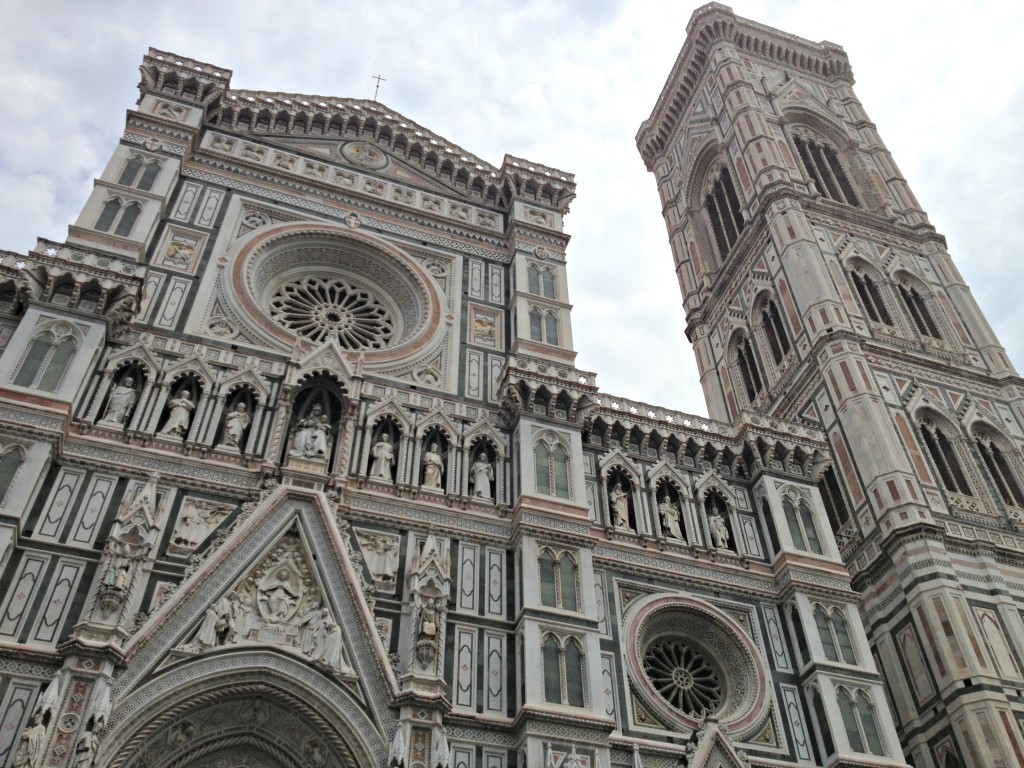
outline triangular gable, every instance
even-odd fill
[[[412,430],[412,424],[408,417],[403,410],[394,400],[388,399],[368,409],[367,414],[367,424],[373,427],[382,419],[389,416],[393,418],[401,427],[403,432],[407,434]]]
[[[457,443],[460,431],[445,412],[439,408],[434,410],[420,420],[417,426],[416,435],[417,439],[423,437],[430,428],[435,427],[441,428],[453,445]]]
[[[662,459],[647,470],[647,476],[651,487],[656,488],[660,479],[665,478],[669,479],[676,487],[683,498],[688,499],[692,498],[691,488],[688,479],[676,470],[674,465]]]
[[[620,448],[614,448],[599,458],[600,476],[606,476],[609,470],[615,466],[619,466],[623,468],[630,477],[635,486],[641,481],[642,474],[639,468]]]
[[[237,525],[221,546],[147,620],[125,648],[126,668],[115,683],[109,736],[103,745],[123,743],[141,726],[139,712],[145,702],[175,696],[181,687],[206,681],[216,672],[242,677],[251,669],[268,675],[270,670],[286,670],[286,677],[308,685],[310,694],[328,691],[329,706],[342,712],[344,720],[358,736],[360,750],[380,764],[396,722],[391,707],[397,686],[372,616],[363,598],[360,578],[348,555],[348,546],[323,495],[286,486],[279,488]],[[192,651],[177,650],[194,643],[210,612],[227,611],[222,601],[247,586],[259,585],[260,616],[290,616],[278,625],[289,624],[302,605],[292,605],[296,593],[315,585],[322,605],[340,628],[345,650],[344,664],[333,665],[303,652],[301,636],[296,635],[298,645],[288,650],[288,629],[283,630],[284,638],[275,637],[271,627],[263,636],[251,630],[248,642],[217,645]],[[291,564],[277,572],[266,566],[286,560]],[[297,587],[303,569],[308,569],[309,584]]]
[[[332,339],[299,360],[297,366],[292,374],[293,384],[298,383],[300,379],[319,374],[325,374],[338,379],[351,393],[352,387],[351,383],[355,374],[354,369],[346,357],[346,353],[338,344],[336,340]]]
[[[266,402],[269,393],[269,389],[261,377],[252,368],[245,368],[226,377],[220,382],[220,391],[225,394],[237,386],[248,386],[254,390],[260,402]]]
[[[160,363],[146,347],[140,344],[134,346],[111,355],[107,363],[106,369],[110,371],[116,370],[122,363],[129,362],[137,363],[147,370],[147,372],[151,377],[160,370]]]
[[[725,736],[717,722],[709,718],[701,730],[695,732],[696,745],[687,748],[688,758],[687,765],[693,768],[751,768],[744,753],[734,747]]]
[[[465,446],[470,447],[482,437],[487,439],[497,447],[500,458],[504,458],[507,450],[507,438],[500,433],[487,421],[479,421],[468,429],[465,434],[463,440]]]
[[[189,373],[194,373],[198,375],[206,387],[211,387],[217,379],[205,361],[196,355],[189,358],[169,367],[164,374],[164,381],[171,382],[177,377],[182,374]]]

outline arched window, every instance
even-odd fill
[[[954,447],[944,432],[932,422],[926,419],[920,422],[919,426],[924,444],[937,470],[943,485],[947,491],[972,496],[973,492],[967,481],[958,455]]]
[[[528,283],[528,291],[532,294],[540,294],[540,270],[535,265],[531,264],[527,267]]]
[[[761,311],[762,326],[770,348],[775,365],[779,365],[790,349],[790,343],[777,305],[773,298],[764,302]]]
[[[109,233],[114,226],[113,234],[123,237],[128,237],[141,211],[140,205],[134,201],[124,206],[122,201],[116,198],[111,198],[104,205],[94,227],[98,231]]]
[[[853,206],[860,206],[860,202],[843,168],[836,151],[832,146],[806,136],[796,135],[794,139],[798,154],[808,177],[813,180],[820,194],[829,199]]]
[[[542,605],[572,611],[578,611],[577,566],[569,552],[555,552],[545,547],[539,557],[541,600]]]
[[[902,282],[898,284],[898,290],[911,317],[916,330],[922,335],[938,339],[942,337],[937,325],[921,293],[914,286]]]
[[[553,271],[550,269],[544,269],[541,273],[541,293],[545,298],[555,299],[555,279]]]
[[[545,701],[562,704],[561,683],[561,650],[555,636],[549,634],[545,637],[542,647]]]
[[[825,756],[835,753],[835,748],[830,729],[825,708],[822,701],[820,693],[817,688],[811,688],[811,705],[818,728],[821,739],[821,745]]]
[[[1014,506],[1024,508],[1024,494],[1017,476],[999,445],[985,435],[977,434],[975,438],[976,445],[1004,503]]]
[[[126,186],[132,186],[144,191],[150,191],[161,169],[161,161],[153,159],[148,162],[142,157],[138,155],[133,155],[128,160],[118,180],[118,184]]]
[[[543,638],[542,649],[544,680],[544,698],[546,702],[581,707],[586,706],[585,661],[582,645],[578,639],[573,637],[560,639],[549,633]]]
[[[784,496],[782,504],[788,527],[794,546],[798,549],[812,552],[816,554],[823,554],[822,547],[814,524],[812,512],[806,500],[800,498],[796,504],[790,496]]]
[[[534,451],[536,484],[538,492],[548,495],[554,495],[566,499],[571,498],[569,487],[568,454],[565,448],[557,442],[550,446],[542,440],[536,443]]]
[[[534,341],[543,342],[543,314],[538,308],[534,307],[529,310],[530,332],[531,339]]]
[[[75,339],[70,335],[64,335],[59,338],[47,331],[33,339],[17,373],[14,378],[13,383],[18,386],[31,387],[44,391],[53,392],[58,388],[77,347]]]
[[[748,337],[743,336],[736,341],[734,353],[735,357],[735,364],[741,378],[748,401],[752,402],[763,388],[763,384],[754,353]]]
[[[831,465],[823,473],[817,485],[833,532],[837,533],[847,522],[850,515],[836,475]]]
[[[12,485],[15,477],[23,462],[23,455],[20,449],[12,446],[6,449],[0,457],[0,504],[4,503]]]
[[[874,709],[865,691],[858,691],[855,695],[841,687],[838,692],[838,702],[850,748],[856,752],[883,755],[884,753],[875,718]]]
[[[881,323],[890,327],[894,325],[890,314],[880,293],[877,285],[869,274],[863,270],[855,269],[850,274],[854,287],[869,318],[872,322]]]
[[[737,240],[744,227],[744,223],[738,196],[728,171],[724,165],[719,165],[709,178],[704,199],[703,208],[718,248],[720,257],[724,259]]]
[[[798,608],[795,604],[791,604],[789,608],[788,615],[790,627],[795,639],[800,658],[801,663],[807,663],[810,659],[807,642]]]
[[[557,345],[559,342],[559,337],[558,318],[554,312],[548,311],[545,315],[545,331],[546,341],[548,344]]]
[[[827,609],[823,606],[817,605],[814,610],[815,622],[823,649],[828,660],[850,664],[856,664],[857,660],[844,616],[840,608],[835,607]]]

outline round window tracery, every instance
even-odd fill
[[[714,714],[721,707],[723,688],[720,673],[710,661],[697,649],[676,639],[665,638],[650,644],[644,653],[643,666],[645,672],[660,695],[674,707],[687,715],[699,718],[707,714]]]
[[[369,291],[339,277],[304,276],[280,285],[270,299],[269,306],[272,318],[286,328],[318,343],[324,342],[335,336],[340,346],[347,349],[379,349],[387,346],[395,335],[395,323],[390,311]]]

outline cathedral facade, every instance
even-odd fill
[[[375,101],[231,89],[229,70],[154,49],[143,58],[139,101],[67,240],[0,257],[0,766],[101,768],[357,768],[748,768],[752,766],[1010,766],[1024,764],[1024,562],[1024,387],[856,98],[843,49],[787,36],[712,4],[694,12],[682,51],[636,144],[658,187],[711,419],[603,393],[593,373],[575,368],[562,220],[576,194],[572,174],[509,155],[497,167]]]

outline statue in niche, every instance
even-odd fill
[[[680,522],[679,511],[675,505],[671,502],[670,496],[666,493],[661,498],[658,507],[658,511],[664,535],[669,538],[685,541],[685,537],[681,529]]]
[[[46,736],[46,726],[42,724],[42,713],[36,713],[33,717],[32,724],[23,731],[20,737],[12,768],[42,768]]]
[[[328,452],[328,443],[327,436],[329,425],[326,415],[322,411],[322,407],[318,404],[313,406],[309,414],[298,423],[290,452],[291,456],[308,458],[318,460],[325,460]]]
[[[621,528],[629,528],[628,495],[623,489],[620,481],[616,481],[609,495],[610,506],[612,513],[612,520],[614,527]]]
[[[125,592],[129,587],[132,567],[131,548],[128,543],[120,543],[113,541],[111,545],[109,565],[102,584],[119,592]]]
[[[134,386],[134,378],[128,375],[112,388],[101,423],[106,423],[124,426],[128,420],[129,412],[135,404],[137,396]]]
[[[494,468],[488,460],[486,450],[481,449],[470,469],[470,483],[473,488],[473,497],[492,499],[491,484],[494,478]]]
[[[297,610],[302,595],[303,587],[299,576],[287,563],[270,571],[261,581],[257,589],[257,602],[260,612],[265,618],[278,622],[287,622]]]
[[[172,399],[168,404],[170,412],[167,422],[160,434],[173,437],[186,437],[189,428],[192,412],[196,409],[189,390],[182,390],[177,398]]]
[[[429,599],[420,607],[419,622],[419,634],[421,638],[434,639],[437,633],[437,623],[438,621],[436,603],[434,599]]]
[[[225,418],[225,430],[223,439],[220,447],[228,447],[242,449],[242,442],[245,431],[251,422],[251,417],[244,402],[239,402]]]
[[[710,514],[708,518],[712,541],[715,548],[720,549],[730,549],[730,533],[725,520],[717,510]]]
[[[386,432],[382,432],[371,450],[372,459],[370,476],[375,479],[392,481],[392,468],[395,463],[394,447],[390,441],[390,437]]]
[[[93,768],[99,743],[99,739],[92,730],[87,730],[77,742],[75,753],[75,760],[74,764],[75,768]]]
[[[207,609],[202,623],[196,634],[192,645],[193,649],[201,651],[224,644],[231,639],[235,628],[233,606],[230,598],[225,594]]]
[[[444,465],[437,442],[432,442],[428,450],[424,455],[424,476],[423,487],[430,489],[441,490],[444,471]]]
[[[253,624],[253,609],[252,600],[248,595],[236,592],[229,593],[234,619],[234,632],[232,640],[241,641],[247,640]]]
[[[371,534],[359,533],[358,536],[365,561],[374,581],[391,584],[395,582],[399,563],[399,543],[393,536],[379,536]]]

